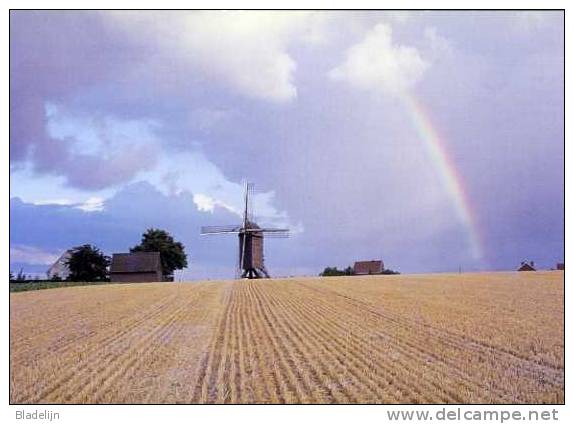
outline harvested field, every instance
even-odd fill
[[[546,272],[415,275],[236,281],[199,283],[163,283],[75,287],[10,294],[10,399],[12,403],[562,403],[564,399],[564,309],[563,272]]]

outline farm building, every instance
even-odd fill
[[[518,269],[518,271],[536,271],[536,269],[534,267],[534,262],[530,261],[531,262],[527,262],[523,261]]]
[[[359,275],[363,275],[378,274],[382,273],[384,269],[384,265],[382,260],[372,260],[370,261],[359,261],[354,263],[354,274]]]
[[[111,282],[119,283],[136,282],[157,282],[164,281],[160,255],[160,252],[137,252],[133,253],[119,253],[113,254],[110,269],[110,276]]]
[[[69,268],[67,263],[71,256],[71,250],[67,250],[61,255],[53,265],[51,265],[47,272],[47,278],[52,279],[58,277],[64,280],[69,276],[70,272]]]

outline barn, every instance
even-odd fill
[[[159,282],[164,281],[160,255],[160,252],[135,252],[133,253],[119,253],[113,254],[110,269],[110,278],[112,283],[152,282]]]
[[[372,260],[370,261],[358,261],[354,263],[353,271],[355,275],[363,275],[378,274],[382,273],[384,269],[384,265],[382,260]]]

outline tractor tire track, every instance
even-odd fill
[[[471,376],[465,373],[461,367],[460,363],[455,360],[448,360],[443,357],[438,357],[434,351],[425,349],[424,337],[436,336],[436,341],[442,343],[443,345],[450,346],[458,352],[477,355],[483,362],[495,367],[500,367],[503,363],[508,368],[508,360],[515,360],[515,355],[510,358],[503,354],[503,358],[496,357],[496,352],[490,351],[485,351],[480,349],[476,350],[469,349],[469,345],[464,343],[445,336],[432,331],[422,333],[422,330],[416,330],[416,327],[396,317],[389,316],[386,314],[372,310],[372,305],[366,304],[366,302],[356,301],[354,298],[334,292],[334,294],[343,298],[354,304],[359,309],[369,313],[383,320],[383,322],[388,321],[408,332],[417,331],[421,333],[419,342],[415,337],[413,342],[409,342],[405,340],[397,340],[397,344],[401,343],[406,344],[412,349],[415,349],[436,361],[442,362],[448,367],[449,375],[454,367],[461,375],[466,375],[466,380],[473,382],[475,386],[481,384],[473,380]],[[503,387],[499,387],[498,392],[499,398],[508,399],[507,391]],[[526,404],[528,399],[511,397],[513,402],[519,401]],[[315,287],[311,287],[305,286],[313,290],[318,290],[324,295],[330,291],[326,292]],[[496,391],[496,387],[486,387],[485,390],[489,392]],[[509,366],[524,371],[524,367],[516,366]],[[528,372],[532,379],[538,375]],[[431,326],[424,326],[427,328]]]
[[[475,392],[478,383],[462,373],[452,377],[452,366],[457,364],[451,364],[437,365],[436,362],[445,362],[434,351],[420,348],[426,344],[422,339],[417,343],[410,342],[407,338],[400,338],[393,334],[381,330],[378,328],[389,328],[383,319],[383,325],[373,325],[376,334],[392,343],[393,350],[414,361],[413,364],[401,362],[408,372],[419,369],[434,369],[433,373],[438,377],[442,376],[442,379],[453,379],[452,383],[462,383]],[[331,314],[346,315],[347,319],[354,322],[358,326],[364,325],[364,321],[358,320],[356,318],[358,314],[351,314],[344,308],[335,308],[323,301],[322,307]],[[441,401],[449,401],[462,402],[459,394],[449,389],[450,384],[441,384],[438,386],[432,379],[429,383],[437,388],[448,396],[448,399],[441,399]],[[507,397],[503,391],[498,393],[502,397]],[[426,377],[419,375],[417,378],[427,379]],[[411,335],[415,328],[409,328]],[[374,344],[376,350],[379,344]],[[492,387],[487,390],[492,391]]]
[[[45,352],[36,352],[35,357],[30,358],[28,353],[38,349],[31,347],[25,350],[16,348],[27,342],[26,340],[14,340],[11,344],[11,352],[17,352],[18,358],[26,358],[19,361],[22,365],[26,366],[36,362],[37,357],[42,357],[48,354],[64,353],[70,348],[80,341],[90,342],[92,337],[97,337],[100,335],[105,335],[107,330],[111,328],[112,332],[111,338],[115,334],[114,327],[117,327],[117,321],[111,320],[98,329],[92,329],[87,333],[75,334],[64,342],[53,342],[45,347]],[[41,331],[44,338],[52,334],[64,333],[62,332],[69,324],[59,318],[58,320],[44,322]],[[90,321],[93,317],[83,315],[79,311],[75,316],[69,317],[69,321],[74,322],[76,326],[81,328],[83,324]],[[124,311],[124,315],[130,316],[128,323],[124,328],[129,326],[131,322],[137,325],[141,317],[137,314],[132,314],[128,311]],[[153,308],[162,303],[162,301],[153,303],[150,307]],[[52,321],[61,325],[52,325]],[[33,340],[34,335],[28,338]],[[107,340],[99,340],[99,342],[104,342]],[[137,305],[140,309],[142,305]],[[80,316],[80,320],[75,318]],[[49,328],[45,332],[45,327]],[[144,313],[149,315],[149,312]],[[163,299],[167,301],[170,299]]]
[[[269,299],[269,304],[274,306],[272,310],[276,312],[277,319],[282,325],[286,333],[292,334],[302,356],[301,363],[307,367],[307,371],[310,375],[311,385],[315,390],[325,392],[320,396],[314,395],[314,402],[322,403],[326,402],[353,403],[357,401],[356,397],[341,378],[340,372],[348,370],[344,362],[330,350],[332,334],[322,334],[321,329],[311,327],[307,323],[317,321],[318,316],[306,316],[301,314],[300,305],[295,302],[289,305],[287,300],[280,294],[272,295],[266,286],[262,291]],[[338,364],[338,370],[334,370],[334,364]],[[329,380],[326,382],[320,377],[325,377]],[[315,355],[309,353],[310,348]],[[323,359],[324,354],[327,358]]]
[[[147,331],[145,336],[138,339],[137,343],[117,353],[108,353],[104,358],[97,361],[97,368],[90,371],[87,375],[83,373],[76,374],[72,379],[66,381],[66,390],[52,400],[50,395],[54,393],[60,386],[56,387],[54,391],[44,396],[50,401],[57,401],[63,398],[67,402],[73,401],[74,398],[87,399],[97,402],[105,390],[122,375],[129,372],[132,368],[140,364],[155,347],[153,341],[157,338],[169,336],[174,330],[172,324],[178,320],[188,306],[188,302],[184,302],[173,310],[149,331]],[[83,390],[77,391],[76,386],[82,386]],[[90,384],[82,384],[87,379]],[[189,302],[195,301],[195,296]],[[90,377],[96,376],[95,380]]]
[[[307,345],[298,332],[292,325],[295,324],[294,317],[287,315],[283,309],[281,309],[276,298],[271,295],[271,286],[264,286],[262,285],[256,288],[257,295],[262,302],[268,304],[269,320],[271,326],[278,331],[280,336],[285,342],[291,352],[291,357],[297,359],[294,365],[304,384],[304,389],[307,393],[308,398],[307,402],[320,403],[331,402],[335,400],[341,403],[348,403],[351,399],[351,394],[334,390],[324,385],[320,375],[333,375],[328,370],[324,361],[317,357],[312,357],[309,353]]]
[[[274,403],[278,403],[281,401],[279,388],[279,381],[269,358],[273,357],[273,353],[270,346],[264,343],[261,337],[262,333],[257,331],[256,327],[252,324],[255,319],[255,314],[253,308],[254,302],[250,292],[251,289],[248,283],[241,284],[242,290],[239,291],[239,295],[243,302],[244,308],[242,315],[244,330],[251,360],[255,359],[254,363],[258,373],[254,375],[254,371],[251,363],[247,365],[251,371],[250,385],[255,387],[252,390],[259,402],[265,403],[269,402]]]
[[[112,344],[124,338],[128,338],[132,333],[137,332],[140,327],[146,320],[153,319],[162,315],[166,309],[170,307],[171,303],[175,298],[175,296],[170,296],[158,303],[156,308],[150,313],[130,320],[127,325],[122,327],[120,330],[108,335],[101,339],[98,339],[94,347],[87,351],[80,353],[83,359],[70,369],[38,393],[32,397],[17,398],[14,403],[36,403],[55,391],[61,386],[68,383],[74,377],[89,368],[91,364],[88,358],[93,356],[100,352],[102,346]],[[75,354],[75,352],[70,352],[67,357],[62,358],[62,362],[75,363],[72,359],[66,360],[69,356]],[[32,382],[28,388],[24,393],[29,393],[29,391],[35,387],[36,382]],[[104,356],[104,360],[109,357],[110,353]],[[46,362],[52,359],[47,358]],[[103,358],[96,358],[100,360]]]
[[[221,347],[229,314],[231,291],[234,289],[228,287],[222,299],[222,311],[215,331],[213,334],[208,352],[201,361],[196,385],[191,398],[191,403],[207,403],[211,392],[210,382],[214,382],[216,378],[214,374],[219,367],[219,363],[221,360]]]
[[[301,403],[304,397],[304,390],[301,386],[300,380],[296,374],[293,365],[293,358],[285,353],[285,348],[280,337],[275,334],[273,325],[270,322],[266,310],[266,306],[261,300],[252,282],[247,282],[249,288],[249,292],[255,311],[255,320],[257,330],[265,334],[268,345],[271,347],[271,356],[273,359],[273,367],[275,374],[275,380],[279,383],[277,388],[281,402],[290,403]]]
[[[339,319],[337,315],[333,315],[331,320],[324,319],[331,314],[321,314],[322,318],[320,326],[327,335],[326,340],[326,344],[334,347],[334,354],[342,355],[342,361],[352,364],[352,367],[346,367],[346,372],[350,373],[356,381],[356,384],[366,384],[370,393],[380,400],[385,398],[384,392],[380,388],[389,386],[389,375],[393,381],[393,386],[398,387],[402,395],[414,398],[419,397],[424,397],[419,388],[411,386],[399,380],[397,367],[378,362],[378,367],[387,373],[382,375],[378,369],[374,369],[370,361],[372,351],[357,351],[349,352],[349,346],[339,340],[347,335],[349,339],[362,345],[365,341],[354,332],[348,332],[349,319],[346,326],[338,321]],[[317,303],[303,301],[299,304],[294,306],[294,310],[298,307],[304,315],[303,321],[314,322],[320,322],[316,319],[319,311],[317,309]],[[369,369],[373,371],[374,377],[369,377],[365,380],[366,375],[358,373],[354,369]],[[284,296],[291,301],[295,296]],[[399,402],[405,400],[396,398],[395,402]],[[363,398],[365,393],[361,392]],[[371,344],[373,348],[377,348]]]

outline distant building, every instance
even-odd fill
[[[565,264],[563,263],[557,263],[556,268],[558,270],[565,270]]]
[[[110,269],[110,278],[112,283],[149,282],[159,282],[164,281],[160,255],[160,252],[135,252],[133,253],[119,253],[113,254]]]
[[[382,273],[384,269],[384,265],[382,260],[372,260],[370,261],[359,261],[354,263],[353,271],[355,275],[361,275],[378,274]]]
[[[536,269],[534,267],[534,262],[530,261],[530,262],[523,261],[522,263],[521,261],[521,265],[518,269],[518,271],[536,271]]]
[[[67,279],[70,274],[70,271],[67,263],[71,256],[72,250],[67,250],[61,255],[53,265],[51,265],[47,272],[47,278],[52,279],[58,277],[63,280]]]

